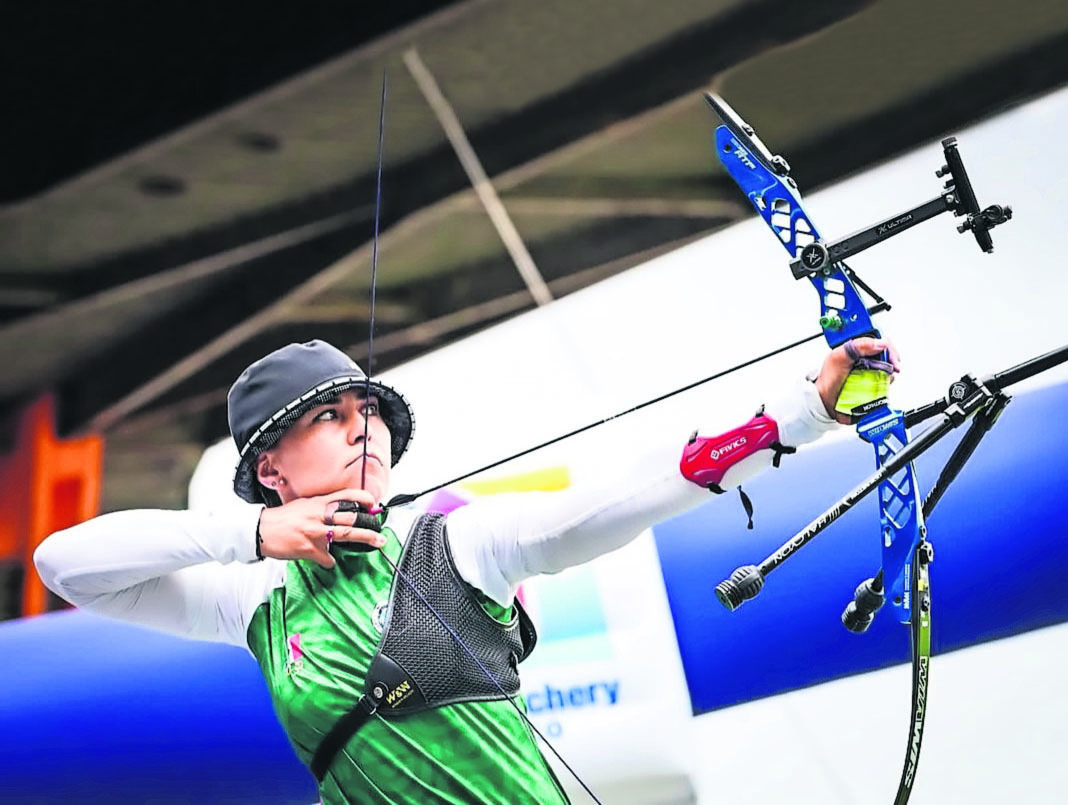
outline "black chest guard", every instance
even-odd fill
[[[460,578],[448,547],[444,514],[425,514],[414,522],[398,564],[400,573],[394,575],[384,633],[365,679],[364,693],[357,705],[337,722],[318,747],[310,767],[321,782],[334,756],[374,713],[390,719],[457,702],[496,700],[517,695],[521,686],[517,666],[533,649],[537,638],[533,624],[517,600],[514,604],[516,615],[508,624],[500,623],[484,611],[474,591]]]

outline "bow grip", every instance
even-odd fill
[[[848,415],[855,421],[871,411],[886,404],[890,374],[879,369],[864,369],[858,368],[851,372],[844,383],[835,406],[837,412]]]
[[[846,352],[853,362],[853,369],[847,377],[837,399],[835,408],[838,413],[850,416],[852,421],[856,422],[869,412],[885,405],[890,379],[893,369],[888,351],[884,350],[876,356],[861,356],[854,343],[850,340],[844,344]]]

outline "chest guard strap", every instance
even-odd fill
[[[520,684],[517,665],[533,650],[537,638],[533,623],[517,599],[514,603],[515,615],[509,623],[501,623],[486,613],[472,588],[461,579],[449,550],[443,514],[425,514],[414,523],[398,564],[400,573],[394,574],[384,632],[367,674],[363,694],[356,706],[338,721],[321,742],[312,760],[311,771],[321,782],[335,756],[372,715],[392,719],[457,702],[497,700],[518,695]]]
[[[749,422],[726,433],[713,437],[698,437],[695,430],[684,449],[680,464],[680,470],[683,476],[692,482],[720,495],[725,491],[720,485],[728,470],[739,462],[762,449],[771,449],[776,452],[772,463],[778,468],[781,455],[795,452],[795,448],[783,446],[778,440],[778,426],[775,420],[765,414],[762,407]]]

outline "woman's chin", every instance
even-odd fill
[[[353,488],[362,488],[371,494],[377,502],[381,502],[386,494],[388,483],[387,479],[383,478],[379,469],[374,463],[369,463],[366,475],[362,474],[359,466],[355,464],[354,471],[349,472],[345,480],[345,486]]]

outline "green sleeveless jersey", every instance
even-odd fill
[[[323,805],[346,803],[402,803],[466,805],[481,803],[548,805],[567,802],[530,729],[508,700],[452,704],[389,721],[376,715],[357,732],[335,758],[319,789]],[[393,577],[393,569],[379,552],[338,552],[336,568],[325,570],[313,562],[288,561],[286,579],[255,612],[248,629],[247,639],[270,691],[275,712],[302,762],[308,765],[322,738],[363,694],[365,675],[379,643]],[[395,563],[403,547],[391,528],[382,529],[388,540],[384,550]],[[510,610],[483,596],[485,611],[505,623],[511,615]],[[521,696],[515,702],[524,708]]]

